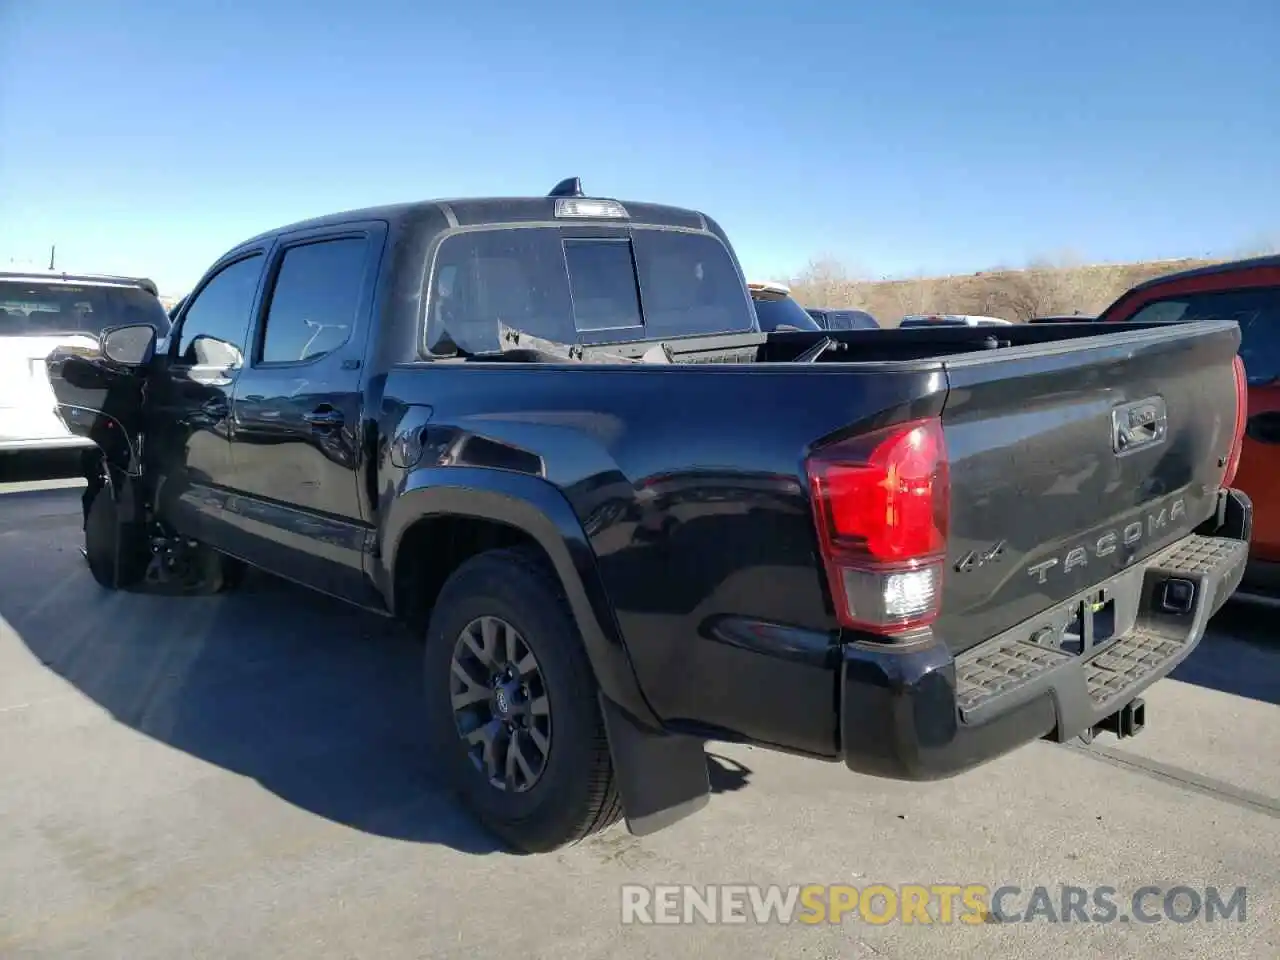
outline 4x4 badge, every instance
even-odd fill
[[[977,569],[989,563],[999,562],[1005,552],[1006,542],[1002,540],[986,548],[969,552],[956,562],[955,567],[957,572],[969,572]]]

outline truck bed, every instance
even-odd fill
[[[877,330],[811,331],[729,334],[571,347],[530,338],[514,341],[502,354],[486,354],[465,358],[470,362],[556,363],[570,360],[574,362],[605,363],[616,361],[644,362],[645,356],[663,347],[670,362],[678,364],[726,364],[791,363],[825,339],[834,345],[819,356],[815,363],[897,363],[926,360],[940,360],[966,354],[985,354],[994,350],[1053,348],[1054,344],[1108,336],[1091,322],[1047,325],[1014,324],[1006,328],[968,327],[889,328]],[[1163,329],[1171,324],[1154,321],[1126,325],[1129,330]],[[531,343],[543,348],[521,349],[521,343]]]

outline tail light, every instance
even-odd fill
[[[1223,486],[1230,486],[1237,473],[1242,453],[1243,441],[1248,410],[1247,381],[1243,359],[1237,354],[1233,363],[1236,393],[1236,407],[1233,440],[1223,481]]]
[[[935,418],[905,423],[845,440],[817,450],[806,462],[821,555],[839,622],[846,627],[887,635],[931,623],[939,613],[949,518],[949,470],[941,421]]]

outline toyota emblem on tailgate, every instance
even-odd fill
[[[1152,446],[1163,441],[1167,434],[1167,416],[1165,400],[1157,396],[1115,407],[1112,413],[1112,433],[1113,451],[1119,456]]]

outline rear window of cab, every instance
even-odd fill
[[[434,356],[499,350],[501,325],[544,339],[567,344],[615,343],[686,336],[749,332],[755,329],[754,316],[743,281],[727,248],[714,235],[673,229],[639,228],[593,236],[576,235],[571,228],[535,227],[470,230],[446,236],[436,254],[428,303],[426,347]]]

